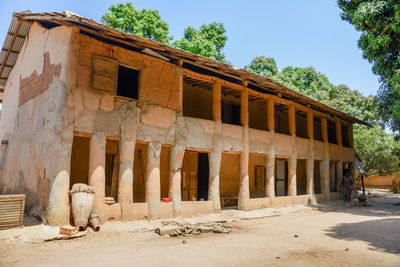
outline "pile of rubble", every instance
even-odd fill
[[[232,229],[232,226],[222,223],[199,223],[191,224],[193,223],[185,224],[181,224],[175,223],[175,225],[169,225],[169,223],[155,229],[155,232],[160,235],[168,235],[174,237],[178,236],[195,235],[199,235],[205,233],[230,233]]]

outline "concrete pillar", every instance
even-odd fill
[[[177,144],[170,149],[170,179],[169,196],[172,202],[174,216],[180,215],[181,209],[181,172],[184,155],[185,151],[185,147]]]
[[[127,139],[123,137],[120,142],[119,168],[119,172],[118,195],[118,203],[133,203],[133,165],[135,150],[135,145],[136,141]]]
[[[243,149],[240,155],[240,178],[238,200],[238,209],[243,210],[247,210],[247,203],[249,199],[249,175],[248,171],[249,149],[249,138],[248,115],[248,90],[241,90],[241,123],[243,127],[243,141],[242,139]]]
[[[99,216],[101,222],[104,222],[106,219],[105,194],[105,169],[106,147],[106,136],[102,133],[96,133],[91,136],[90,142],[89,165],[89,185],[95,188],[95,194],[93,212]]]
[[[266,196],[270,198],[271,207],[273,204],[273,199],[275,196],[275,141],[274,118],[274,102],[271,97],[267,101],[267,128],[270,133],[270,152],[266,160]]]
[[[148,204],[148,219],[155,219],[160,218],[161,214],[160,197],[160,164],[161,142],[150,142],[147,147],[147,151],[146,186],[146,201]]]

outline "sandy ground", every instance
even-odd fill
[[[142,225],[142,230],[132,224],[117,223],[106,225],[100,233],[90,233],[78,239],[35,243],[25,242],[21,239],[7,240],[3,238],[0,242],[0,266],[7,266],[129,266],[290,266],[400,266],[400,196],[390,196],[369,198],[370,207],[345,206],[338,201],[312,207],[292,208],[287,212],[276,212],[267,216],[241,216],[241,219],[232,219],[233,210],[222,213],[231,223],[233,230],[228,234],[204,234],[197,236],[183,236],[179,237],[159,236]],[[207,220],[206,216],[197,220]]]

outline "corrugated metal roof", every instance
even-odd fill
[[[0,92],[4,92],[5,83],[15,64],[26,37],[29,32],[30,27],[30,23],[24,23],[14,16],[13,16],[6,36],[0,54]],[[0,94],[0,100],[2,100],[3,94]]]

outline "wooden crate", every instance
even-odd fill
[[[4,229],[21,226],[23,223],[24,214],[25,198],[25,194],[16,194],[14,195],[0,195],[0,229]]]

